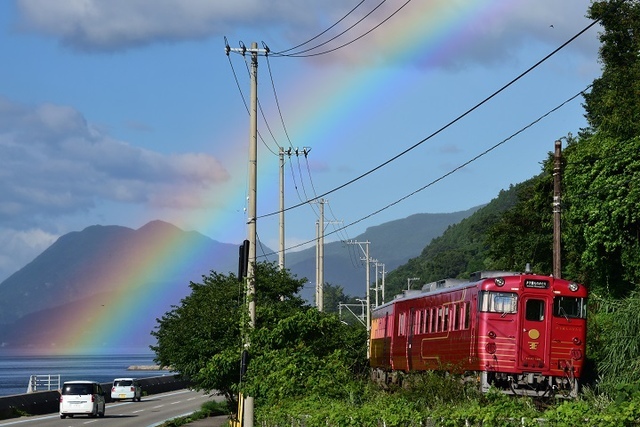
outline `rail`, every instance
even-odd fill
[[[59,390],[61,383],[60,378],[61,378],[60,374],[50,375],[31,375],[29,381],[27,392],[28,393],[39,391],[44,391]]]

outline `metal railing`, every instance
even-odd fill
[[[60,378],[60,374],[54,375],[34,375],[30,376],[28,388],[26,393],[30,393],[38,391],[42,391],[59,390],[61,385]]]

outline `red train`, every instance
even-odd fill
[[[474,273],[469,281],[447,279],[424,285],[422,290],[408,291],[372,311],[369,350],[373,378],[378,381],[393,382],[399,372],[435,370],[470,373],[480,380],[481,391],[487,391],[492,385],[508,393],[540,396],[556,394],[568,397],[576,397],[585,356],[587,289],[582,285],[563,279],[527,273],[489,271]]]

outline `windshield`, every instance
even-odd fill
[[[555,317],[576,318],[586,318],[587,310],[585,298],[559,296],[554,298],[554,304],[553,313]]]
[[[517,311],[517,293],[484,291],[480,293],[480,299],[479,303],[481,312],[492,312],[505,314],[516,313]]]
[[[93,393],[93,384],[70,384],[64,386],[62,393],[64,395],[87,395]]]

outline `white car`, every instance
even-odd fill
[[[139,383],[136,379],[132,378],[117,378],[113,380],[113,385],[111,389],[111,399],[115,401],[126,399],[130,399],[133,401],[141,401],[142,392],[141,387]]]
[[[99,382],[91,381],[68,381],[63,384],[59,401],[59,410],[60,418],[72,417],[75,415],[87,415],[90,417],[104,417],[105,411],[105,399],[102,387]]]

